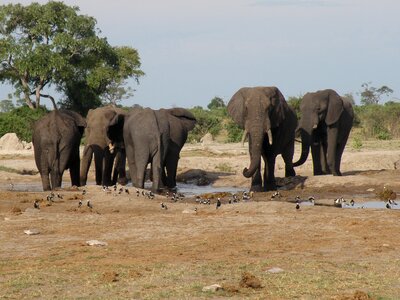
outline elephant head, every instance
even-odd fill
[[[342,99],[334,90],[329,89],[305,94],[301,102],[300,108],[302,113],[302,116],[297,130],[300,131],[302,139],[302,151],[300,159],[294,163],[294,166],[300,166],[306,161],[309,153],[310,146],[312,145],[314,136],[316,130],[324,130],[324,127],[333,125],[338,122],[344,110],[344,104]]]
[[[249,147],[251,160],[249,168],[243,169],[243,175],[248,178],[253,176],[260,167],[263,144],[267,138],[269,145],[274,144],[272,130],[280,125],[285,120],[284,106],[287,105],[285,99],[277,87],[255,87],[251,88],[247,87],[240,89],[234,94],[229,103],[227,108],[228,112],[236,123],[245,131],[244,136],[249,135]]]

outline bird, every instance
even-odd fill
[[[114,191],[118,190],[117,189],[117,185],[114,185],[113,188]]]
[[[200,202],[201,199],[199,195],[197,195],[195,200],[197,203]]]
[[[37,200],[35,200],[34,205],[35,210],[36,209],[40,209],[39,201]]]
[[[83,195],[87,194],[86,193],[86,189],[83,189],[82,194]]]
[[[299,210],[300,208],[300,203],[296,202],[296,210]]]
[[[52,193],[46,196],[48,197],[46,198],[48,202],[54,202],[54,194]]]
[[[355,202],[352,198],[350,201],[350,205],[353,206],[354,206]]]
[[[218,209],[221,205],[220,197],[219,199],[218,197],[216,205],[216,209]]]
[[[297,195],[295,198],[296,203],[300,203],[301,202],[301,198]]]
[[[342,207],[346,206],[346,200],[342,197],[338,198],[337,197],[334,201],[334,206],[337,207]]]
[[[138,189],[136,189],[136,196],[139,197],[140,193]]]
[[[91,210],[93,207],[91,203],[90,200],[87,200],[87,205]]]
[[[276,198],[280,198],[281,197],[281,193],[280,195],[279,191],[276,191],[272,194],[271,199],[272,200]]]
[[[118,192],[118,194],[121,194],[123,192],[123,188],[121,187]]]
[[[57,198],[62,199],[63,199],[63,196],[58,193],[57,194]]]
[[[9,190],[12,191],[14,190],[14,185],[15,184],[11,183],[9,185]]]
[[[391,206],[389,202],[386,203],[386,208],[389,209],[391,209]]]
[[[169,196],[169,192],[167,190],[166,195],[167,200]]]
[[[389,198],[388,203],[391,205],[398,205],[394,200],[390,199]]]
[[[79,200],[78,207],[79,209],[81,207],[83,203],[82,200]]]
[[[125,192],[126,194],[130,194],[130,193],[128,188],[125,188]]]
[[[161,209],[167,210],[168,209],[167,205],[162,202],[159,204],[161,205]]]

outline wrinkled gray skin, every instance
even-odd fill
[[[160,112],[164,111],[168,119],[169,126],[170,132],[170,139],[168,143],[168,149],[166,155],[165,162],[165,166],[162,171],[162,181],[165,186],[171,189],[176,188],[176,176],[178,163],[180,156],[180,152],[186,141],[187,140],[188,132],[193,129],[196,123],[196,120],[192,113],[185,109],[181,108],[173,108],[171,109],[161,109]]]
[[[281,154],[285,163],[285,176],[295,176],[292,162],[294,151],[294,143],[295,131],[297,124],[297,119],[293,110],[289,107],[279,89],[275,87],[243,87],[234,94],[229,103],[227,108],[230,115],[237,124],[245,130],[245,135],[248,135],[249,141],[250,167],[243,169],[243,175],[248,178],[252,177],[251,186],[250,190],[255,191],[267,191],[276,189],[276,185],[274,173],[276,155]],[[263,181],[261,175],[261,156],[265,163]]]
[[[299,123],[299,129],[302,139],[302,151],[300,159],[293,166],[300,166],[306,161],[311,147],[314,175],[332,174],[336,176],[341,176],[340,167],[342,155],[350,132],[352,127],[354,116],[352,104],[338,95],[333,89],[328,89],[305,94],[301,102],[301,107],[302,117]]]
[[[80,165],[79,148],[80,142],[86,123],[85,119],[76,112],[64,110],[55,110],[43,117],[35,123],[33,133],[32,140],[34,147],[34,154],[37,167],[41,176],[43,189],[45,191],[55,189],[61,187],[63,172],[69,168],[72,186],[79,186],[79,177]]]
[[[131,178],[133,187],[144,188],[145,176],[147,165],[151,162],[152,184],[152,192],[158,192],[163,188],[162,177],[162,172],[167,151],[168,151],[168,143],[170,138],[169,133],[169,124],[166,112],[153,110],[148,108],[142,109],[138,108],[131,111],[125,121],[123,134]]]
[[[87,117],[87,127],[85,131],[85,146],[82,159],[82,164],[80,178],[81,185],[86,185],[87,181],[87,176],[94,154],[95,168],[95,177],[97,185],[108,186],[114,185],[118,181],[124,185],[126,182],[126,173],[125,169],[126,159],[125,150],[123,140],[123,130],[124,118],[126,114],[124,110],[111,106],[107,106],[89,110]],[[110,143],[114,148],[110,153]],[[114,165],[114,170],[113,177],[111,177]]]

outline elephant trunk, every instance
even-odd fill
[[[298,161],[294,162],[293,165],[295,167],[299,166],[303,164],[304,164],[308,157],[311,143],[311,134],[307,132],[303,129],[300,129],[301,133],[302,143],[302,150],[301,155]]]
[[[257,132],[252,134],[252,132],[249,133],[249,147],[251,159],[249,168],[244,168],[243,173],[244,177],[248,178],[252,177],[255,173],[260,167],[261,159],[261,155],[263,143],[264,135],[262,131],[261,132]]]

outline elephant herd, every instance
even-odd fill
[[[196,125],[196,119],[187,109],[179,108],[153,110],[149,108],[135,108],[128,112],[118,108],[107,106],[88,111],[86,120],[77,113],[64,110],[54,110],[35,123],[32,139],[34,146],[36,164],[41,176],[44,191],[60,187],[63,172],[69,168],[72,186],[86,185],[89,168],[94,156],[96,185],[112,186],[118,181],[123,184],[127,183],[125,168],[127,159],[132,185],[140,188],[144,187],[147,164],[151,163],[150,174],[153,192],[159,191],[165,187],[176,188],[176,173],[180,152],[187,139],[188,133]],[[250,166],[242,171],[245,178],[251,178],[251,191],[267,191],[277,189],[274,174],[276,156],[281,154],[285,164],[285,176],[296,176],[294,168],[303,164],[307,159],[311,147],[314,175],[330,174],[341,176],[340,169],[341,158],[353,123],[354,115],[351,103],[341,97],[333,90],[329,89],[305,94],[301,102],[301,117],[299,123],[295,113],[277,87],[245,87],[238,90],[232,97],[227,107],[229,115],[244,131],[244,137],[249,139]],[[300,159],[293,163],[295,134],[300,134],[302,141],[302,149]],[[81,163],[79,157],[79,145],[85,129],[85,145]],[[261,176],[261,157],[264,162],[264,172]]]

